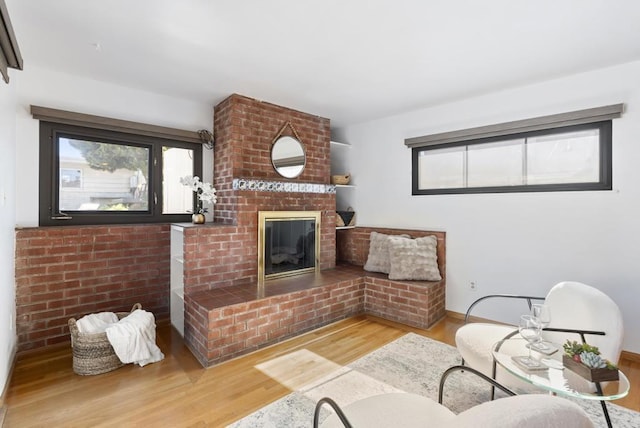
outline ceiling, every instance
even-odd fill
[[[332,119],[333,128],[507,88],[640,59],[640,1],[632,0],[184,0],[5,0],[8,7],[26,68],[33,65],[214,105],[234,92]]]

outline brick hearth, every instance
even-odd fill
[[[445,279],[437,282],[419,281],[392,281],[384,274],[365,272],[361,266],[368,256],[370,231],[392,234],[408,234],[414,238],[427,235],[435,235],[438,240],[438,267],[444,279],[445,273],[445,232],[368,228],[356,228],[341,231],[342,255],[346,263],[324,271],[319,274],[308,274],[268,281],[260,287],[253,280],[227,287],[215,288],[185,296],[185,320],[197,328],[192,332],[193,338],[190,347],[203,366],[209,366],[255,350],[350,316],[365,313],[420,328],[428,328],[445,315]]]

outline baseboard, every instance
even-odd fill
[[[623,350],[621,353],[621,358],[620,356],[621,361],[623,359],[631,361],[636,363],[640,363],[640,354],[628,351]]]
[[[5,400],[11,380],[16,361],[16,345],[14,344],[9,361],[10,361],[10,364],[5,384],[3,389],[0,395],[0,427],[2,427],[2,423],[4,419],[6,408],[5,403],[4,405]]]
[[[637,362],[635,363],[640,363],[640,354],[629,351],[622,350],[621,353],[620,360],[624,359],[630,361]],[[464,321],[465,314],[447,310],[446,312],[447,316],[452,318],[457,319]],[[486,322],[500,324],[499,322],[487,319],[472,316],[468,319],[473,322]]]
[[[474,316],[470,316],[468,321],[475,322],[493,323],[496,324],[505,324],[500,322],[484,318]],[[465,314],[452,311],[446,310],[446,314],[447,316],[452,318],[457,319],[464,321],[465,317]]]
[[[44,351],[53,351],[58,349],[67,348],[71,348],[70,339],[67,341],[58,343],[44,346],[37,348],[19,351],[16,355],[16,357],[29,357],[43,352]]]

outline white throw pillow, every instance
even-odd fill
[[[390,268],[389,273],[389,279],[396,280],[413,280],[440,281],[442,278],[439,271],[437,261],[437,238],[432,235],[413,239],[406,239],[393,237],[389,237]]]
[[[404,239],[410,239],[410,235],[387,235],[373,231],[370,235],[370,242],[368,258],[363,268],[364,270],[372,272],[380,272],[388,274],[390,270],[389,238],[391,236],[392,236]]]

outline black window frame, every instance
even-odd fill
[[[40,121],[39,168],[39,226],[131,224],[190,222],[192,213],[178,214],[162,214],[163,193],[162,182],[163,160],[162,147],[173,147],[193,150],[194,155],[193,164],[194,175],[202,177],[202,144],[177,140],[81,126],[44,121]],[[60,137],[88,140],[113,144],[121,144],[149,148],[149,177],[147,181],[149,202],[147,211],[59,211],[59,171],[58,142]],[[192,204],[196,205],[196,196],[194,192]]]
[[[534,131],[522,132],[491,137],[458,141],[454,143],[445,143],[412,148],[412,195],[470,194],[487,193],[512,193],[535,192],[580,191],[597,191],[612,190],[612,120],[566,126]],[[600,176],[598,182],[578,183],[535,184],[527,185],[474,187],[430,189],[419,189],[419,157],[421,152],[439,149],[493,143],[503,141],[587,130],[590,129],[599,129],[599,167]]]

